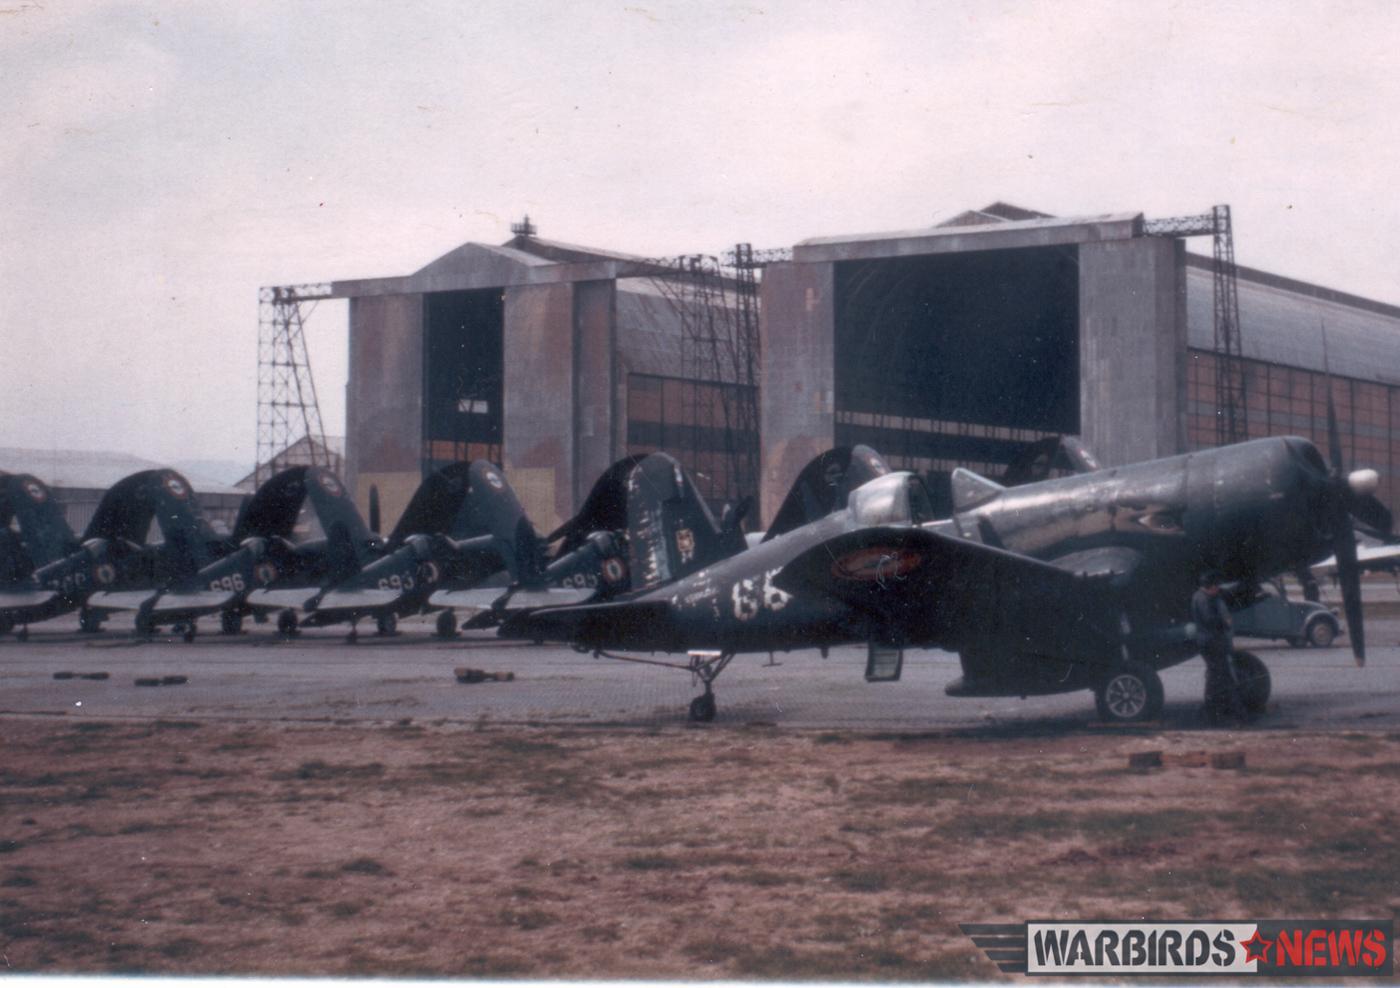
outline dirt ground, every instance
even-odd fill
[[[956,925],[1058,918],[1386,917],[1400,909],[1400,733],[1301,735],[1272,732],[1026,736],[801,732],[761,726],[641,730],[511,728],[445,724],[303,725],[6,718],[0,721],[0,961],[8,971],[278,975],[990,980],[1002,977]],[[1173,754],[1243,751],[1244,771],[1174,764]],[[1130,752],[1165,750],[1167,766],[1141,775],[1126,768]]]

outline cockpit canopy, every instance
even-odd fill
[[[877,526],[915,525],[935,520],[930,499],[922,479],[908,472],[894,472],[868,481],[850,494],[850,508],[853,522],[860,527]]]

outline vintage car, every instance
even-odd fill
[[[1235,637],[1283,639],[1296,648],[1305,645],[1328,648],[1342,632],[1341,623],[1335,610],[1319,602],[1290,600],[1283,586],[1276,581],[1269,581],[1251,594],[1246,591],[1227,592],[1227,601],[1230,606]]]

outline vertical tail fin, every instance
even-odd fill
[[[632,589],[647,589],[682,578],[730,555],[742,547],[742,536],[737,545],[721,531],[694,483],[677,461],[665,453],[653,453],[633,469],[628,481],[628,518]]]
[[[0,484],[0,497],[7,506],[4,513],[13,517],[19,526],[19,542],[35,569],[65,557],[76,548],[77,542],[60,506],[46,485],[30,474],[18,474],[4,477]],[[9,523],[9,518],[4,516],[0,521],[0,528]]]

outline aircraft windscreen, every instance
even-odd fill
[[[851,494],[850,501],[853,520],[860,526],[872,526],[921,524],[934,519],[931,501],[921,479],[906,472],[895,472],[869,481]]]

